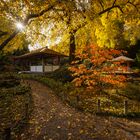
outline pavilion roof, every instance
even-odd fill
[[[56,56],[69,57],[63,54],[48,48],[49,47],[44,47],[42,48],[37,49],[25,54],[20,56],[16,56],[15,59],[19,59],[33,57],[34,56],[43,55]]]
[[[134,59],[124,56],[118,56],[120,57],[113,58],[112,61],[126,61],[133,62],[134,60]]]

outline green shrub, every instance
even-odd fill
[[[20,78],[18,77],[13,74],[9,73],[2,73],[4,74],[0,74],[0,87],[3,88],[3,87],[8,88],[16,86],[20,84]]]
[[[3,87],[8,88],[16,86],[20,84],[20,81],[19,80],[11,79],[6,79],[8,80],[4,79],[6,80],[1,80],[0,83],[0,87]]]
[[[1,110],[0,119],[0,131],[3,131],[5,128],[10,127],[11,127],[12,131],[14,131],[14,132],[19,130],[20,129],[16,127],[22,126],[22,123],[24,123],[26,119],[27,115],[26,117],[25,114],[30,114],[32,103],[32,98],[30,92],[30,88],[25,86],[20,86],[19,84],[19,86],[11,88],[2,88],[0,91],[0,112]],[[28,104],[28,111],[26,108],[26,104]],[[0,134],[0,135],[4,135],[2,134]]]
[[[19,86],[14,87],[10,88],[2,88],[0,91],[0,98],[6,98],[8,96],[20,95],[25,94],[30,91],[30,87],[24,86],[19,85]]]
[[[71,72],[69,71],[67,66],[63,66],[61,67],[57,70],[51,73],[49,77],[50,77],[56,80],[60,80],[62,82],[71,82],[73,79],[72,75],[71,77]]]

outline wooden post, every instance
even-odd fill
[[[80,99],[78,95],[76,97],[76,102],[79,103]]]
[[[98,99],[97,104],[97,112],[100,113],[101,111],[101,104],[100,99]]]
[[[126,99],[124,102],[124,114],[127,114],[128,112],[128,101]]]
[[[11,129],[10,128],[6,128],[5,131],[5,140],[11,140]]]

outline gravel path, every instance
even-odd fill
[[[118,119],[111,117],[101,117],[85,113],[80,112],[76,110],[68,105],[63,103],[58,97],[53,94],[52,90],[40,83],[35,81],[29,81],[27,82],[31,85],[33,98],[34,102],[34,108],[30,118],[28,127],[22,133],[17,139],[20,140],[75,140],[140,140],[140,120],[135,121],[131,121],[126,119]]]

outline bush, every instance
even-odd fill
[[[24,86],[19,85],[19,86],[14,87],[10,88],[2,88],[0,92],[0,98],[4,98],[2,97],[6,98],[8,96],[20,95],[25,94],[30,91],[30,87]]]
[[[11,127],[12,133],[19,133],[16,131],[20,131],[20,128],[18,127],[22,127],[27,120],[28,117],[31,111],[32,102],[32,98],[30,90],[30,87],[24,85],[20,85],[20,78],[15,75],[11,73],[4,73],[0,74],[0,89],[1,87],[0,94],[0,132],[0,139],[4,139],[3,136],[4,138],[3,132],[4,134],[4,129],[8,127]],[[28,111],[26,106],[28,103]]]
[[[11,79],[6,79],[8,80],[4,79],[6,80],[1,80],[0,83],[0,87],[3,87],[8,88],[16,86],[20,84],[20,81],[19,80]]]
[[[9,73],[2,73],[4,74],[0,74],[0,87],[3,88],[7,88],[14,87],[20,84],[20,79],[14,75]]]

